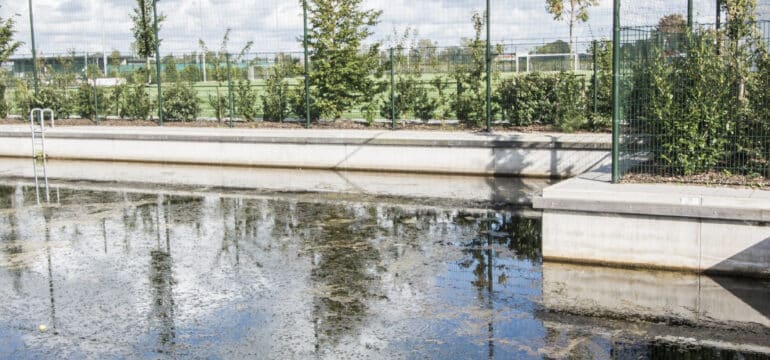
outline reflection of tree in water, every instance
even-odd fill
[[[14,197],[16,189],[14,187],[6,186],[0,186],[0,209],[11,209],[14,202]]]
[[[379,251],[371,242],[377,230],[373,225],[374,219],[369,213],[374,209],[366,208],[367,215],[357,214],[354,208],[348,207],[301,203],[297,209],[306,216],[302,219],[306,224],[319,226],[310,232],[307,239],[314,266],[311,272],[315,293],[313,310],[317,340],[316,348],[325,343],[336,344],[346,333],[354,333],[366,317],[368,300],[379,297],[379,271],[377,267],[380,257]]]
[[[17,257],[23,253],[23,247],[19,240],[19,221],[17,211],[8,212],[7,220],[8,226],[5,233],[0,232],[0,249],[5,256],[8,263],[13,265],[6,269],[12,276],[14,292],[20,293],[22,288],[21,276],[30,267],[25,263],[18,263]],[[20,208],[22,204],[16,204],[15,198],[16,188],[3,186],[0,189],[0,209]]]
[[[476,229],[478,235],[466,245],[464,252],[470,256],[459,263],[462,268],[474,267],[473,272],[476,278],[472,283],[479,291],[479,296],[484,299],[484,289],[491,294],[494,277],[493,272],[498,269],[497,282],[503,284],[508,276],[505,266],[494,266],[495,260],[500,256],[499,247],[503,247],[511,251],[517,260],[530,262],[534,264],[542,262],[540,220],[523,218],[507,215],[498,215],[492,217],[459,213],[455,219],[456,223],[463,226]]]
[[[473,268],[474,279],[471,283],[476,288],[478,301],[489,310],[494,311],[495,292],[495,283],[504,285],[509,276],[507,267],[503,265],[496,265],[496,260],[500,258],[500,247],[506,248],[511,251],[518,260],[527,260],[534,263],[541,261],[540,245],[541,239],[539,221],[498,214],[475,215],[460,213],[455,218],[455,222],[459,225],[476,231],[473,240],[466,244],[464,251],[469,257],[458,263],[461,268]],[[494,312],[491,311],[487,320],[488,358],[495,358],[495,346]]]
[[[173,263],[171,255],[167,252],[159,250],[151,250],[150,276],[149,276],[152,298],[150,319],[155,322],[155,325],[158,332],[158,341],[159,351],[167,352],[173,348],[175,342],[176,332],[174,318],[174,307],[173,288],[174,284],[173,273]]]
[[[170,226],[177,215],[176,208],[188,202],[183,199],[176,199],[159,194],[155,207],[155,222],[158,240],[157,249],[150,252],[151,259],[149,276],[152,300],[150,317],[158,332],[158,351],[167,353],[172,351],[175,343],[176,334],[174,314],[174,308],[173,287],[175,283],[173,276],[173,260],[171,256],[171,237]],[[161,229],[161,222],[164,226]],[[165,238],[165,242],[160,241]]]

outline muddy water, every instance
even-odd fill
[[[767,319],[768,282],[756,280],[719,294],[735,281],[720,279],[710,293],[684,285],[708,280],[694,275],[624,271],[542,263],[539,219],[524,211],[442,206],[416,201],[313,194],[282,194],[251,196],[210,191],[187,196],[160,189],[151,193],[104,190],[74,190],[65,186],[55,189],[50,205],[37,206],[34,188],[24,185],[0,186],[0,358],[433,358],[569,358],[573,359],[646,358],[766,358],[770,347]],[[682,294],[656,302],[655,292]]]

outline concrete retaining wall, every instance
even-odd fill
[[[543,254],[545,259],[587,263],[609,264],[624,266],[673,269],[709,273],[724,273],[766,277],[770,277],[770,192],[758,190],[665,185],[624,184],[613,185],[590,174],[557,184],[544,190],[542,197],[535,198],[534,207],[543,210]]]
[[[185,128],[122,128],[72,127],[46,131],[46,154],[53,159],[102,160],[218,165],[229,165],[321,169],[508,176],[567,177],[578,175],[596,167],[606,165],[610,160],[610,143],[607,135],[546,135],[508,134],[498,135],[452,132],[421,132],[298,130],[197,129]],[[28,127],[18,126],[0,127],[0,157],[30,157],[32,153]]]

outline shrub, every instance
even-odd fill
[[[138,84],[127,88],[125,99],[125,116],[132,119],[144,120],[148,119],[151,113],[157,106],[155,102],[151,100],[143,85]]]
[[[557,77],[549,76],[536,72],[519,77],[502,81],[497,90],[494,99],[501,110],[503,119],[509,121],[512,125],[521,126],[526,126],[534,124],[553,125],[555,121],[554,105],[557,101],[556,97]]]
[[[57,119],[67,119],[71,114],[71,99],[65,91],[60,89],[49,87],[42,87],[39,91],[37,96],[32,95],[31,108],[36,108],[49,109],[53,110]]]
[[[411,115],[422,120],[428,120],[433,119],[438,108],[438,100],[432,99],[429,95],[428,89],[423,86],[414,76],[401,76],[397,79],[394,96],[395,112],[396,119],[400,119]],[[380,115],[385,118],[389,119],[392,117],[391,98],[389,93],[385,95],[385,100],[380,109]]]
[[[208,102],[214,111],[216,119],[221,122],[225,116],[228,110],[228,97],[226,96],[226,92],[222,92],[218,84],[215,89],[216,92],[215,95],[208,94]]]
[[[264,113],[263,120],[270,121],[277,121],[282,122],[286,118],[289,111],[289,103],[292,95],[290,92],[288,81],[286,79],[285,73],[274,67],[266,80],[266,86],[265,93],[261,96]],[[304,106],[304,101],[301,105]]]
[[[289,91],[289,104],[291,112],[300,118],[305,120],[307,111],[306,108],[307,100],[306,102],[305,90],[303,86],[300,86],[295,89]],[[313,92],[311,88],[310,107],[310,113],[311,121],[318,121],[321,116],[321,108],[318,104],[317,97],[313,96]]]
[[[181,72],[179,76],[184,81],[191,83],[202,81],[202,73],[199,67],[194,65],[187,65]]]
[[[163,110],[166,117],[170,120],[192,121],[196,119],[200,111],[200,107],[196,92],[190,84],[186,84],[182,82],[177,82],[164,93],[163,100]]]
[[[14,105],[24,119],[27,119],[27,116],[29,116],[32,106],[34,94],[30,91],[26,82],[19,80],[18,79],[14,91]]]
[[[8,113],[8,106],[7,102],[5,98],[6,85],[2,84],[0,84],[0,119],[6,118]]]
[[[572,132],[585,127],[587,123],[586,112],[586,106],[585,87],[582,78],[571,73],[561,72],[556,78],[556,85],[554,89],[554,94],[553,123],[559,130],[567,132]]]
[[[245,121],[254,121],[257,115],[259,106],[257,94],[255,90],[251,85],[250,80],[238,80],[234,96],[234,108],[238,115]]]
[[[81,117],[86,118],[93,119],[97,116],[94,95],[94,87],[87,84],[82,84],[78,89],[74,98],[74,109]],[[103,88],[96,87],[96,94],[99,108],[101,113],[101,109],[109,108]]]
[[[110,107],[107,113],[111,113],[121,118],[125,117],[127,113],[127,103],[126,99],[129,95],[130,87],[125,84],[123,85],[118,85],[112,88],[112,90],[108,96]]]

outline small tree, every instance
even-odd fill
[[[546,10],[553,15],[555,20],[560,21],[567,21],[569,28],[569,46],[570,54],[574,51],[575,47],[573,34],[574,32],[574,25],[579,22],[584,23],[588,21],[589,17],[588,9],[592,6],[597,6],[600,2],[597,0],[546,0]]]
[[[16,32],[13,28],[15,22],[12,18],[6,19],[0,18],[0,63],[4,62],[23,44],[20,42],[12,40]],[[4,71],[0,69],[0,118],[4,118],[7,114],[8,108],[5,98],[5,90],[7,87]]]
[[[161,40],[155,38],[153,5],[155,0],[136,0],[137,4],[130,16],[133,24],[131,29],[133,33],[135,41],[133,47],[138,55],[145,58],[148,73],[150,73],[150,58],[154,56],[156,47]],[[165,20],[164,15],[158,13],[158,27],[160,31],[161,22]],[[151,77],[148,75],[148,83],[151,83]]]
[[[378,66],[377,56],[379,52],[379,43],[372,44],[367,51],[362,49],[363,42],[372,35],[371,27],[377,24],[381,11],[361,9],[362,0],[308,0],[308,9],[310,20],[310,31],[308,35],[308,46],[313,52],[311,76],[312,98],[322,115],[335,119],[340,118],[343,112],[356,104],[363,102],[368,89],[373,88],[375,80],[371,76]]]

